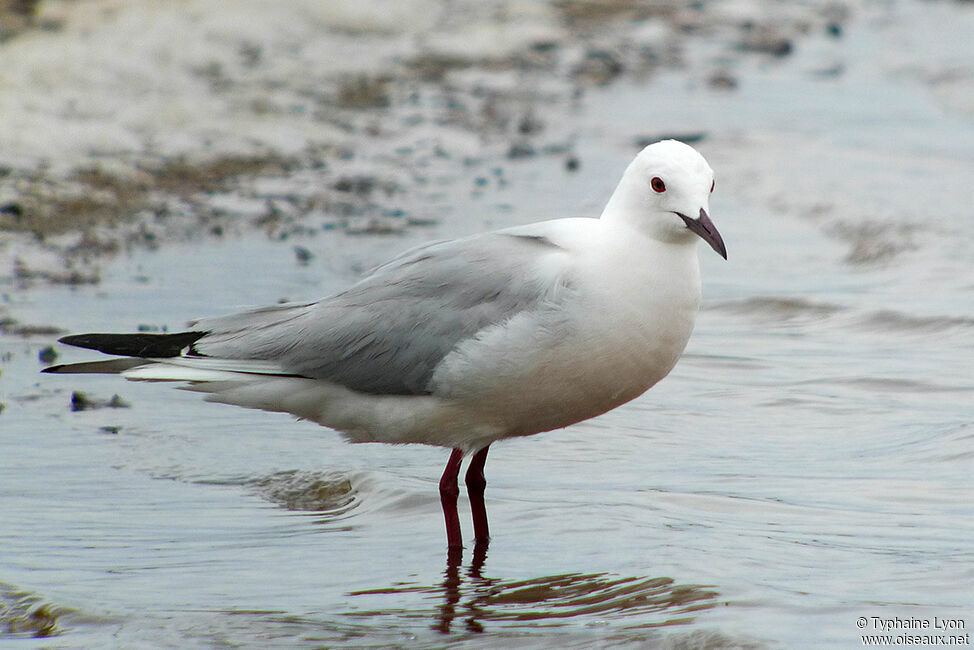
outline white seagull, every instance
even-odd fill
[[[545,221],[421,246],[399,255],[344,291],[314,302],[290,303],[192,322],[186,332],[167,334],[79,334],[59,339],[62,343],[126,357],[103,361],[54,366],[45,373],[117,373],[128,379],[189,382],[184,388],[208,394],[206,400],[291,414],[339,431],[351,442],[420,443],[453,449],[439,486],[450,549],[463,546],[457,510],[458,478],[463,455],[473,454],[466,476],[476,541],[483,545],[489,539],[483,470],[490,445],[500,439],[554,430],[600,415],[641,395],[671,371],[688,343],[702,294],[695,242],[701,239],[726,259],[726,248],[708,213],[715,174],[702,156],[688,145],[668,139],[645,147],[631,162],[599,218],[569,218]]]

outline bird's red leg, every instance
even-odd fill
[[[489,532],[488,521],[484,498],[484,491],[487,484],[483,471],[489,449],[489,445],[474,454],[467,471],[465,479],[471,506],[476,543],[486,543],[489,539]]]
[[[439,488],[441,501],[445,522],[449,548],[462,548],[462,538],[457,508],[457,502],[459,493],[458,478],[463,452],[459,449],[453,449],[447,465],[440,479]]]

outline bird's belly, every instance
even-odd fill
[[[491,402],[504,405],[505,428],[510,435],[527,435],[565,426],[600,415],[639,396],[665,376],[672,368],[679,355],[655,354],[651,360],[644,356],[618,351],[605,351],[596,358],[580,359],[569,350],[566,354],[542,364],[516,385],[504,388],[488,395]]]
[[[669,320],[663,328],[657,321],[628,323],[626,319],[615,319],[611,332],[599,322],[582,323],[570,329],[538,327],[537,323],[512,323],[495,339],[484,337],[448,366],[455,374],[442,373],[440,387],[452,401],[460,403],[473,421],[488,423],[501,437],[527,435],[563,427],[602,414],[640,395],[669,373],[685,347],[693,322],[693,314],[688,311],[685,317]],[[534,328],[530,337],[517,329],[522,326]]]

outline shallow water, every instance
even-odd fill
[[[974,213],[968,192],[974,165],[974,128],[966,115],[896,59],[903,33],[932,47],[911,52],[913,69],[952,69],[951,36],[970,33],[971,11],[960,3],[909,4],[894,23],[862,20],[837,47],[813,39],[779,70],[742,72],[742,88],[731,94],[703,90],[674,75],[589,93],[579,109],[577,151],[583,166],[571,176],[552,158],[504,164],[507,184],[472,190],[459,171],[442,224],[389,238],[326,232],[301,240],[271,242],[259,236],[171,245],[121,258],[104,268],[100,286],[10,292],[7,305],[22,322],[55,323],[70,331],[180,326],[190,318],[251,305],[326,294],[348,284],[361,269],[417,242],[554,216],[597,212],[631,154],[633,133],[706,130],[700,147],[719,174],[712,213],[728,244],[730,263],[702,248],[706,303],[685,357],[667,380],[630,405],[564,430],[494,445],[487,467],[488,503],[494,538],[485,554],[468,546],[462,558],[447,557],[436,487],[446,450],[347,444],[325,429],[282,416],[202,403],[194,394],[106,377],[41,377],[37,353],[49,340],[1,338],[0,445],[0,638],[13,647],[413,646],[528,647],[859,647],[861,634],[882,633],[878,619],[957,620],[974,627],[972,469],[974,462]],[[73,389],[105,401],[117,393],[130,407],[70,411]],[[813,73],[830,56],[849,62],[845,74],[829,79]],[[307,266],[295,262],[295,242],[316,252]],[[61,363],[90,358],[89,353],[61,348]]]

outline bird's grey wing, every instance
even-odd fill
[[[375,394],[426,394],[435,367],[457,344],[489,326],[504,322],[522,311],[536,309],[557,296],[566,279],[563,273],[566,251],[544,237],[498,232],[424,246],[399,256],[345,291],[315,303],[283,305],[248,313],[196,322],[195,329],[209,332],[193,344],[193,351],[199,354],[228,359],[258,359],[278,362],[284,372],[332,381],[352,389]]]

